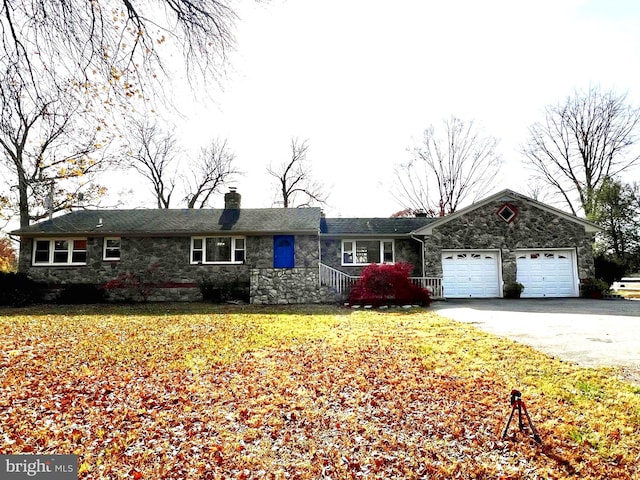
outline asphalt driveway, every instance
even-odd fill
[[[520,299],[516,300],[498,299],[451,300],[434,302],[431,308],[439,314],[458,321],[470,323],[485,331],[529,345],[550,355],[588,367],[600,366],[623,367],[636,373],[640,372],[640,301],[628,300],[593,300],[573,298],[564,299]]]

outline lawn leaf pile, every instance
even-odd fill
[[[268,308],[154,305],[129,307],[112,306],[72,313],[59,306],[47,314],[34,309],[5,312],[0,321],[0,332],[4,340],[0,352],[0,453],[79,454],[80,478],[189,479],[226,478],[459,478],[468,479],[603,478],[632,478],[640,476],[640,389],[617,380],[612,370],[585,370],[437,316],[426,310],[367,312],[325,307]],[[513,421],[506,440],[500,437],[511,409],[508,395],[512,388],[520,389],[544,444],[539,445]]]

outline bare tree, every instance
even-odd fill
[[[439,204],[431,198],[429,181],[432,174],[427,164],[413,157],[408,163],[397,165],[394,170],[395,175],[393,189],[391,193],[394,198],[408,211],[417,211],[434,212],[433,205]]]
[[[70,77],[112,84],[116,89],[127,95],[135,95],[146,84],[154,83],[160,85],[158,81],[162,73],[166,73],[163,56],[168,59],[175,49],[181,50],[190,80],[197,73],[205,76],[217,74],[226,57],[226,52],[233,47],[233,28],[236,18],[230,0],[157,0],[145,2],[137,0],[105,0],[100,2],[83,0],[50,0],[28,1],[3,0],[0,6],[0,61],[16,66],[20,74],[19,82],[36,88],[40,86],[39,75],[47,71],[51,80]]]
[[[396,212],[389,217],[392,218],[407,218],[428,217],[436,217],[436,212],[432,211],[417,210],[409,208],[406,208],[397,212]]]
[[[213,139],[209,145],[201,149],[199,157],[190,167],[190,175],[183,178],[187,194],[185,198],[188,208],[205,208],[209,203],[212,195],[219,192],[223,186],[234,179],[236,175],[240,175],[240,171],[234,167],[235,155],[227,145],[227,140],[219,139]]]
[[[191,161],[184,153],[171,132],[162,129],[156,122],[142,121],[131,121],[134,126],[132,138],[133,149],[129,145],[128,154],[130,161],[129,165],[151,184],[157,208],[170,208],[172,199],[176,191],[184,193],[183,200],[188,208],[204,208],[209,205],[213,195],[220,192],[221,188],[241,173],[234,167],[235,157],[224,139],[213,139],[210,144],[200,150],[198,157]]]
[[[529,127],[529,140],[521,150],[527,159],[527,165],[535,171],[540,180],[551,187],[566,203],[572,213],[577,214],[581,208],[588,219],[593,214],[598,190],[607,177],[614,177],[636,163],[640,157],[632,148],[638,143],[638,129],[640,125],[640,110],[627,105],[627,94],[619,95],[613,92],[602,92],[599,87],[594,87],[585,92],[576,91],[573,97],[568,97],[565,102],[546,107],[544,120]]]
[[[546,199],[549,195],[549,187],[547,184],[540,182],[540,180],[534,177],[529,179],[529,183],[524,187],[523,193],[529,197],[535,200],[542,202],[546,202]]]
[[[277,168],[270,165],[267,169],[268,174],[277,180],[276,204],[280,204],[285,208],[308,207],[315,203],[326,204],[328,195],[324,191],[324,185],[313,178],[311,165],[307,157],[309,147],[308,139],[301,142],[298,138],[291,138],[291,157],[287,162],[283,162]]]
[[[129,147],[130,166],[147,180],[151,185],[158,208],[170,208],[171,197],[176,186],[177,170],[176,164],[180,150],[175,138],[172,133],[163,131],[156,122],[142,121],[132,121],[132,142],[133,148]]]
[[[94,175],[109,162],[103,147],[109,142],[108,136],[98,137],[104,135],[101,123],[96,125],[85,105],[74,93],[70,82],[64,88],[55,86],[45,91],[42,87],[38,94],[20,82],[14,69],[4,69],[0,74],[0,164],[4,169],[11,193],[10,200],[19,215],[21,228],[54,212],[69,209],[81,203],[86,205],[104,193],[104,189],[94,182]]]
[[[453,116],[443,121],[444,131],[436,131],[434,124],[424,131],[422,141],[409,149],[413,157],[408,163],[397,166],[395,170],[395,183],[392,195],[406,208],[428,212],[435,211],[441,216],[452,213],[468,198],[475,199],[486,193],[495,179],[502,160],[497,151],[498,140],[490,136],[485,136],[474,121],[465,122]]]

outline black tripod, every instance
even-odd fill
[[[521,398],[521,392],[515,389],[511,391],[510,403],[513,406],[505,428],[502,437],[504,439],[506,438],[508,429],[511,421],[516,410],[518,411],[518,417],[519,431],[523,432],[525,428],[522,415],[523,410],[525,415],[530,429],[533,434],[533,438],[537,443],[542,444],[541,439],[537,432],[529,415],[525,404]]]

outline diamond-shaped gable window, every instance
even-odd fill
[[[500,207],[496,213],[501,219],[507,223],[514,221],[518,213],[517,209],[512,205],[505,203]]]

